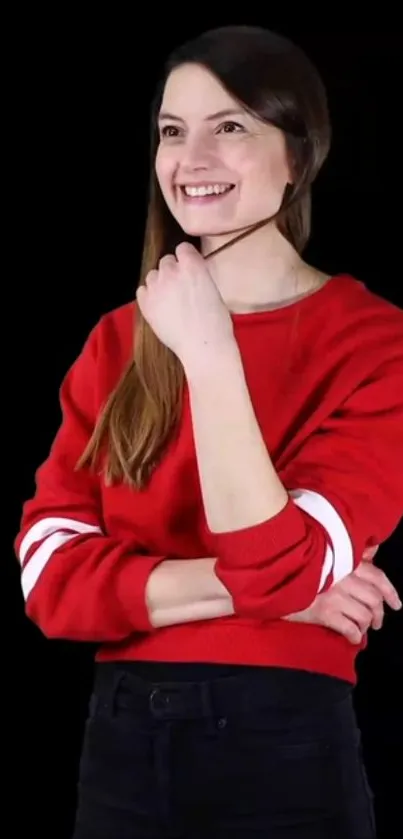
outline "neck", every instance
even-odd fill
[[[253,232],[224,250],[208,258],[207,263],[210,273],[228,308],[233,311],[246,311],[265,306],[278,305],[291,299],[308,290],[307,267],[293,247],[282,235],[274,225],[269,224]],[[202,242],[202,253],[206,256],[221,246],[225,240],[220,237],[206,237]]]

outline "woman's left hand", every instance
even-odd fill
[[[195,248],[188,243],[182,243],[177,247],[175,255],[167,255],[160,260],[158,269],[150,271],[146,278],[145,284],[137,288],[137,302],[143,316],[159,339],[176,354],[184,366],[204,353],[218,353],[235,342],[231,316],[207,268],[205,261]]]
[[[352,572],[326,591],[319,594],[308,608],[298,613],[286,616],[286,620],[316,624],[329,628],[344,636],[352,643],[361,643],[363,637],[369,629],[381,629],[384,617],[384,602],[394,611],[402,607],[398,593],[383,571],[371,563],[379,547],[375,546],[366,550],[363,556],[363,560]]]

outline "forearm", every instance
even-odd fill
[[[151,623],[155,628],[215,618],[233,614],[234,610],[232,599],[227,590],[214,573],[215,559],[208,558],[186,560],[180,559],[165,560],[152,571],[147,583],[146,592],[147,606]]]
[[[256,525],[277,515],[287,505],[288,495],[274,468],[259,428],[249,394],[237,345],[232,346],[212,363],[201,358],[185,368],[188,383],[194,436],[205,513],[210,530],[216,533],[234,531]]]
[[[322,571],[326,566],[329,547],[327,534],[322,526],[304,513],[287,492],[275,469],[260,430],[251,401],[238,348],[223,352],[213,361],[206,357],[193,360],[184,367],[188,383],[194,437],[201,489],[207,524],[211,535],[211,553],[217,556],[215,573],[232,596],[235,614],[242,617],[270,620],[300,611],[312,603],[320,587]],[[276,408],[273,404],[273,419]]]

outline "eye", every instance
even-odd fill
[[[233,121],[227,121],[220,125],[218,131],[224,133],[237,133],[245,131],[244,127],[238,123]]]
[[[166,125],[160,128],[160,136],[166,138],[174,138],[178,136],[179,136],[179,129],[177,126],[173,125]]]

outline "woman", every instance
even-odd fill
[[[103,316],[60,389],[63,420],[46,462],[38,470],[35,496],[25,504],[17,543],[27,615],[50,637],[98,642],[97,670],[81,758],[75,839],[130,839],[148,837],[314,839],[368,839],[376,834],[352,706],[356,658],[370,626],[381,627],[384,603],[395,609],[401,605],[391,583],[367,560],[397,526],[403,509],[403,314],[348,274],[330,278],[301,258],[310,230],[310,188],[326,158],[331,138],[323,84],[304,54],[285,39],[256,28],[232,27],[207,33],[178,49],[168,62],[154,105],[151,189],[142,274],[135,302]]]

